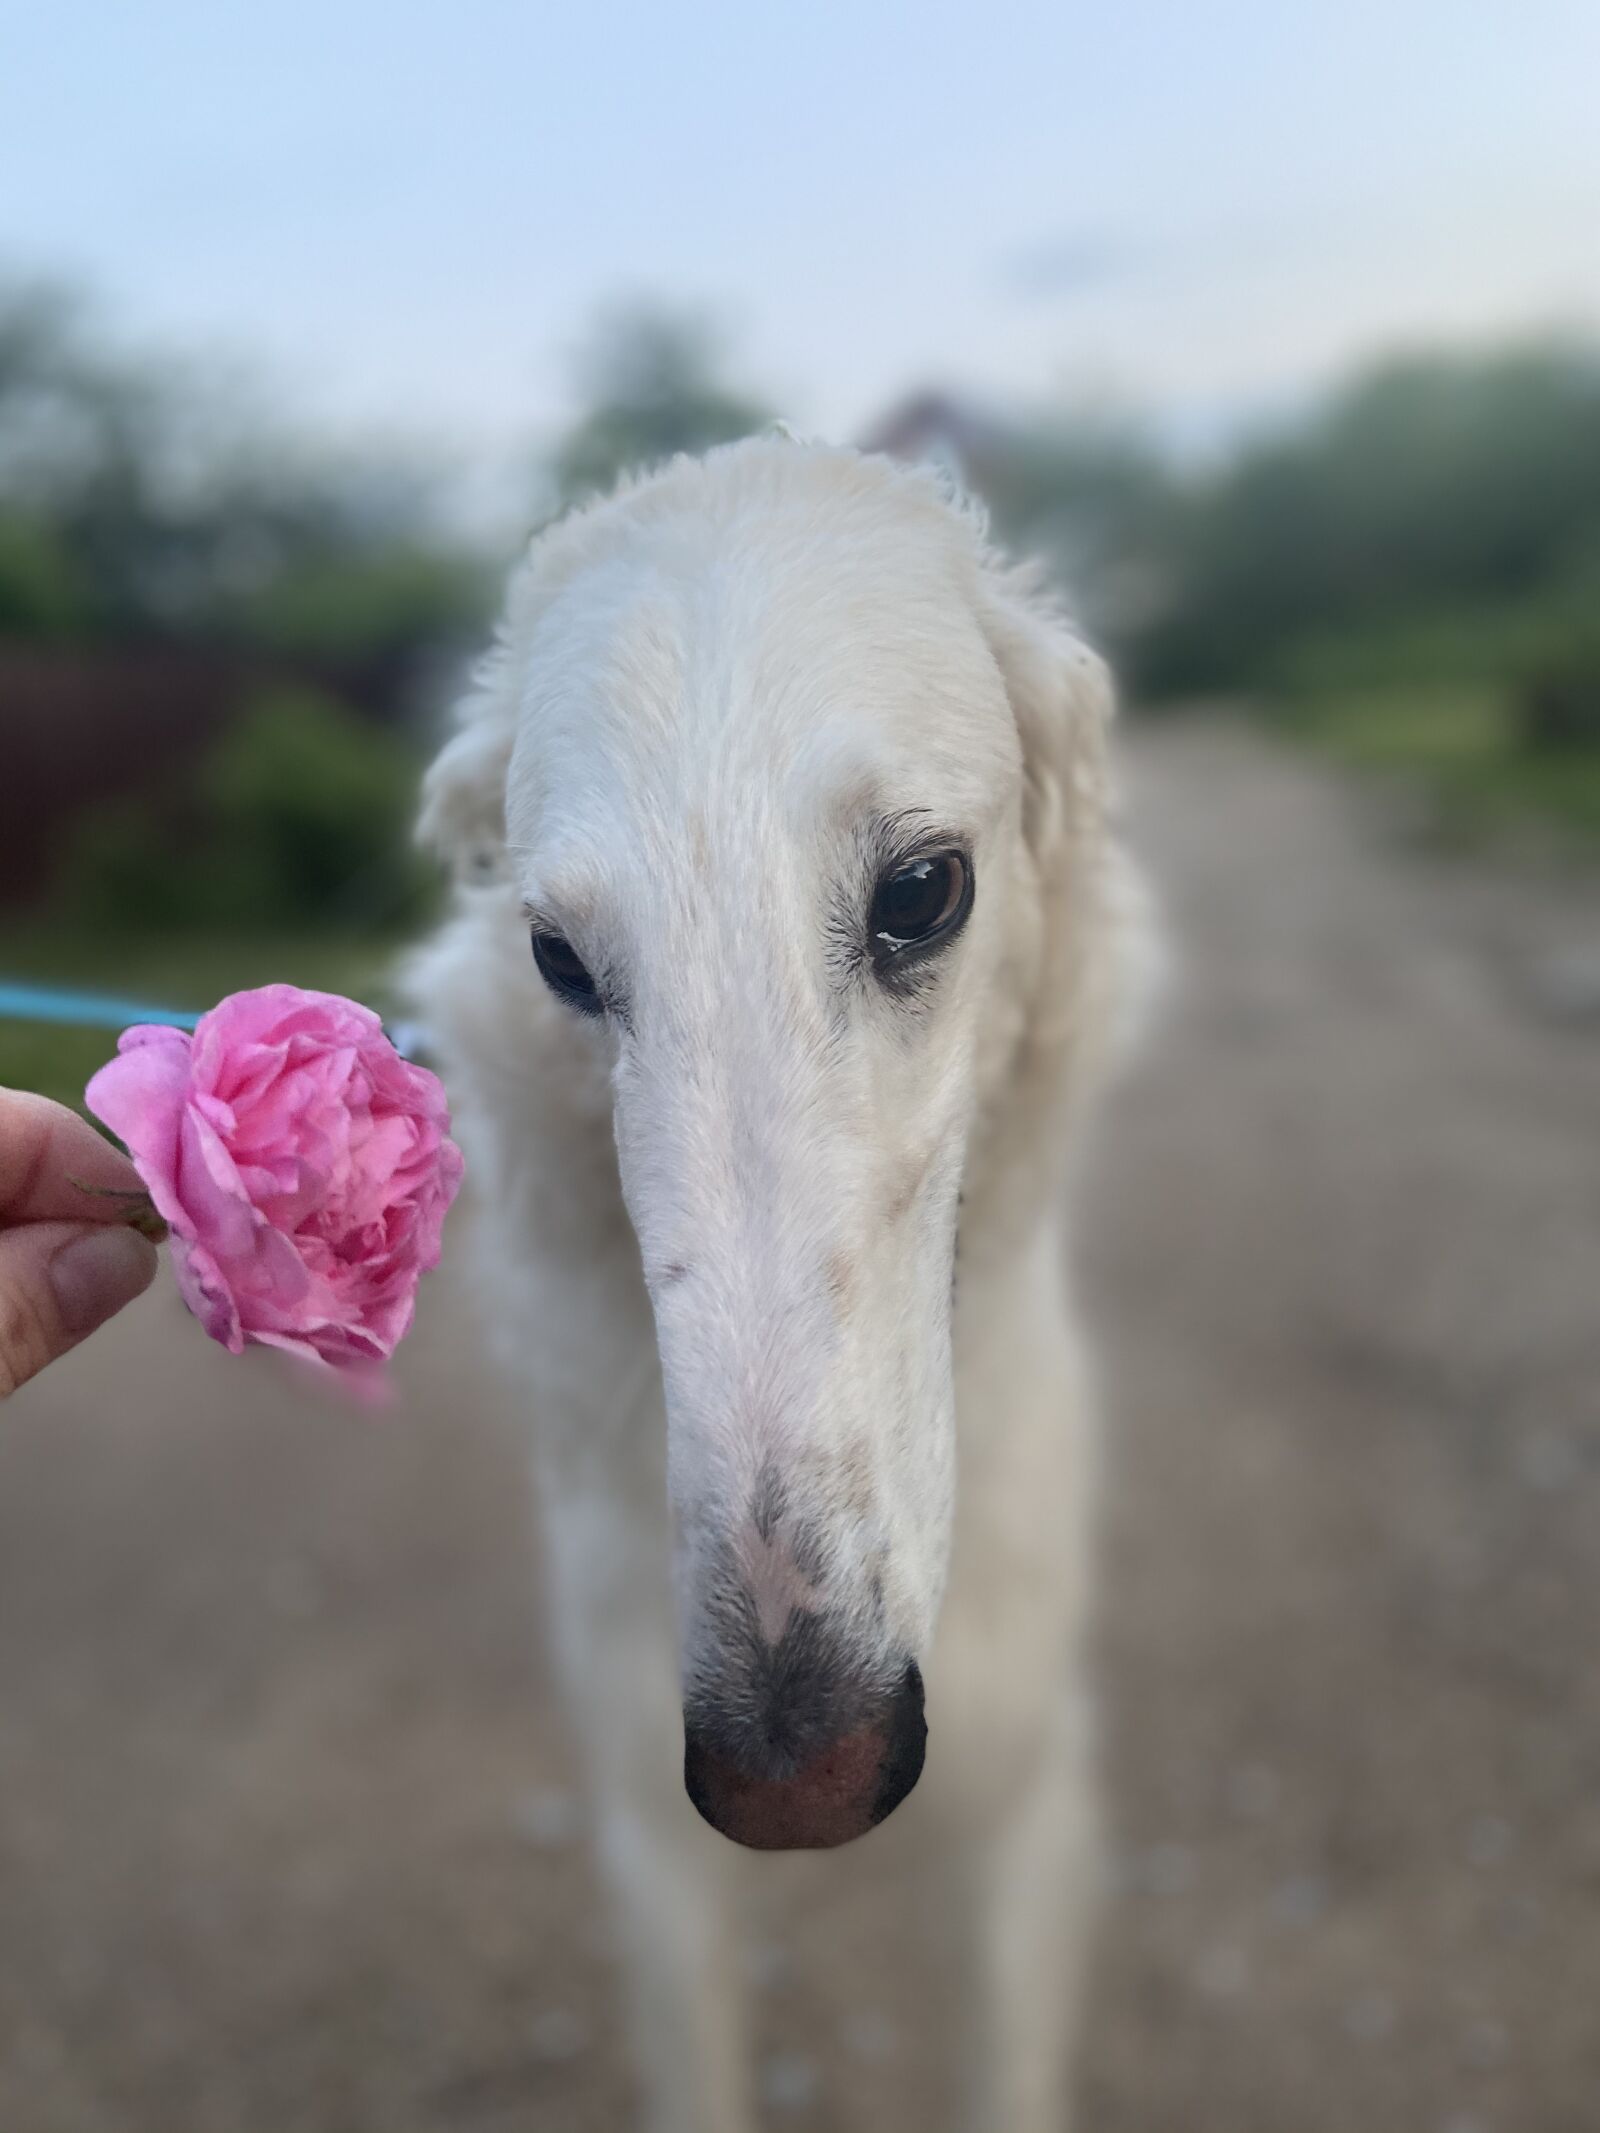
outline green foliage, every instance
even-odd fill
[[[1600,846],[1600,749],[1529,749],[1519,732],[1512,704],[1503,692],[1482,688],[1411,684],[1320,694],[1281,705],[1276,718],[1282,728],[1351,767],[1403,781],[1426,801],[1435,830],[1456,839],[1533,827],[1577,847]]]
[[[0,511],[0,637],[49,640],[73,636],[81,627],[87,605],[81,581],[61,541],[47,528],[17,513]]]
[[[271,653],[345,665],[402,656],[419,644],[448,644],[468,639],[486,627],[490,604],[486,574],[473,559],[409,545],[393,545],[367,553],[309,552],[295,556],[230,610],[230,633]]]
[[[1143,649],[1145,670],[1154,685],[1170,689],[1236,688],[1261,681],[1303,641],[1337,632],[1402,629],[1419,613],[1528,599],[1571,569],[1600,533],[1600,356],[1582,347],[1551,343],[1483,358],[1420,356],[1378,367],[1289,434],[1248,448],[1216,477],[1193,488],[1164,534],[1174,592],[1168,612]]]
[[[281,921],[363,917],[391,924],[413,915],[421,882],[408,840],[419,766],[411,751],[389,732],[364,724],[331,698],[300,689],[256,698],[213,756],[201,780],[200,805],[223,851],[235,854],[241,888],[239,916],[262,911]]]
[[[487,603],[476,561],[440,537],[432,521],[431,486],[420,468],[387,453],[378,461],[310,452],[236,377],[222,371],[117,350],[83,304],[58,289],[0,284],[0,636],[64,636],[95,643],[178,639],[363,662],[416,657],[480,627]]]
[[[1524,749],[1533,752],[1589,750],[1600,762],[1600,561],[1599,557],[1557,589],[1518,648],[1513,664],[1511,698],[1514,724]]]
[[[1191,485],[1156,536],[1169,593],[1166,611],[1137,648],[1136,669],[1148,690],[1173,694],[1244,693],[1275,721],[1354,765],[1404,776],[1430,797],[1440,826],[1470,832],[1536,819],[1589,841],[1600,837],[1600,353],[1550,342],[1483,357],[1417,357],[1376,368],[1286,433],[1248,448],[1210,478]]]
[[[385,730],[368,725],[328,696],[302,689],[268,691],[253,699],[188,785],[157,809],[126,799],[94,811],[79,825],[59,886],[59,908],[80,924],[127,930],[187,927],[397,929],[415,921],[425,906],[431,877],[408,842],[419,764],[410,749]]]

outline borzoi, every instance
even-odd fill
[[[1074,1125],[1125,1024],[1145,928],[1110,806],[1106,670],[936,478],[881,459],[769,437],[675,463],[543,532],[513,577],[499,636],[428,779],[422,833],[456,865],[457,911],[412,972],[440,1051],[480,1199],[478,1287],[531,1434],[556,1644],[588,1762],[600,1849],[622,1924],[634,2043],[660,2133],[741,2133],[753,2123],[730,1917],[740,1876],[777,1870],[735,1849],[832,1848],[875,1829],[956,1923],[970,1957],[964,2113],[981,2133],[1062,2133],[1074,1995],[1094,1887],[1093,1798],[1080,1676],[1097,1434],[1064,1271],[1064,1177]]]

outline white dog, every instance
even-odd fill
[[[557,1646],[590,1766],[600,1846],[624,1930],[632,2025],[654,2126],[666,2133],[743,2133],[753,2122],[728,1913],[738,1874],[775,1870],[734,1850],[835,1847],[889,1817],[922,1893],[941,1891],[969,1950],[967,2122],[984,2133],[1062,2133],[1073,2005],[1096,1871],[1080,1672],[1096,1436],[1064,1274],[1063,1174],[1074,1115],[1122,1023],[1141,904],[1109,823],[1106,673],[929,474],[774,437],[678,462],[544,532],[514,576],[500,636],[428,781],[423,831],[458,867],[458,912],[414,967],[484,1209],[479,1273],[500,1350],[530,1417]]]

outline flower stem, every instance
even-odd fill
[[[128,1203],[121,1215],[122,1222],[159,1244],[168,1237],[168,1226],[156,1209],[148,1193],[144,1189],[116,1188],[93,1185],[69,1174],[68,1182],[87,1195],[118,1200]]]

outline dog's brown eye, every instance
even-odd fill
[[[972,867],[965,855],[952,851],[924,856],[901,864],[880,878],[875,892],[869,922],[871,952],[881,970],[908,959],[914,951],[930,949],[956,932],[970,909],[972,897]]]
[[[533,957],[540,974],[553,992],[582,1012],[599,1014],[602,1006],[594,978],[568,942],[560,935],[535,929],[531,936]]]

